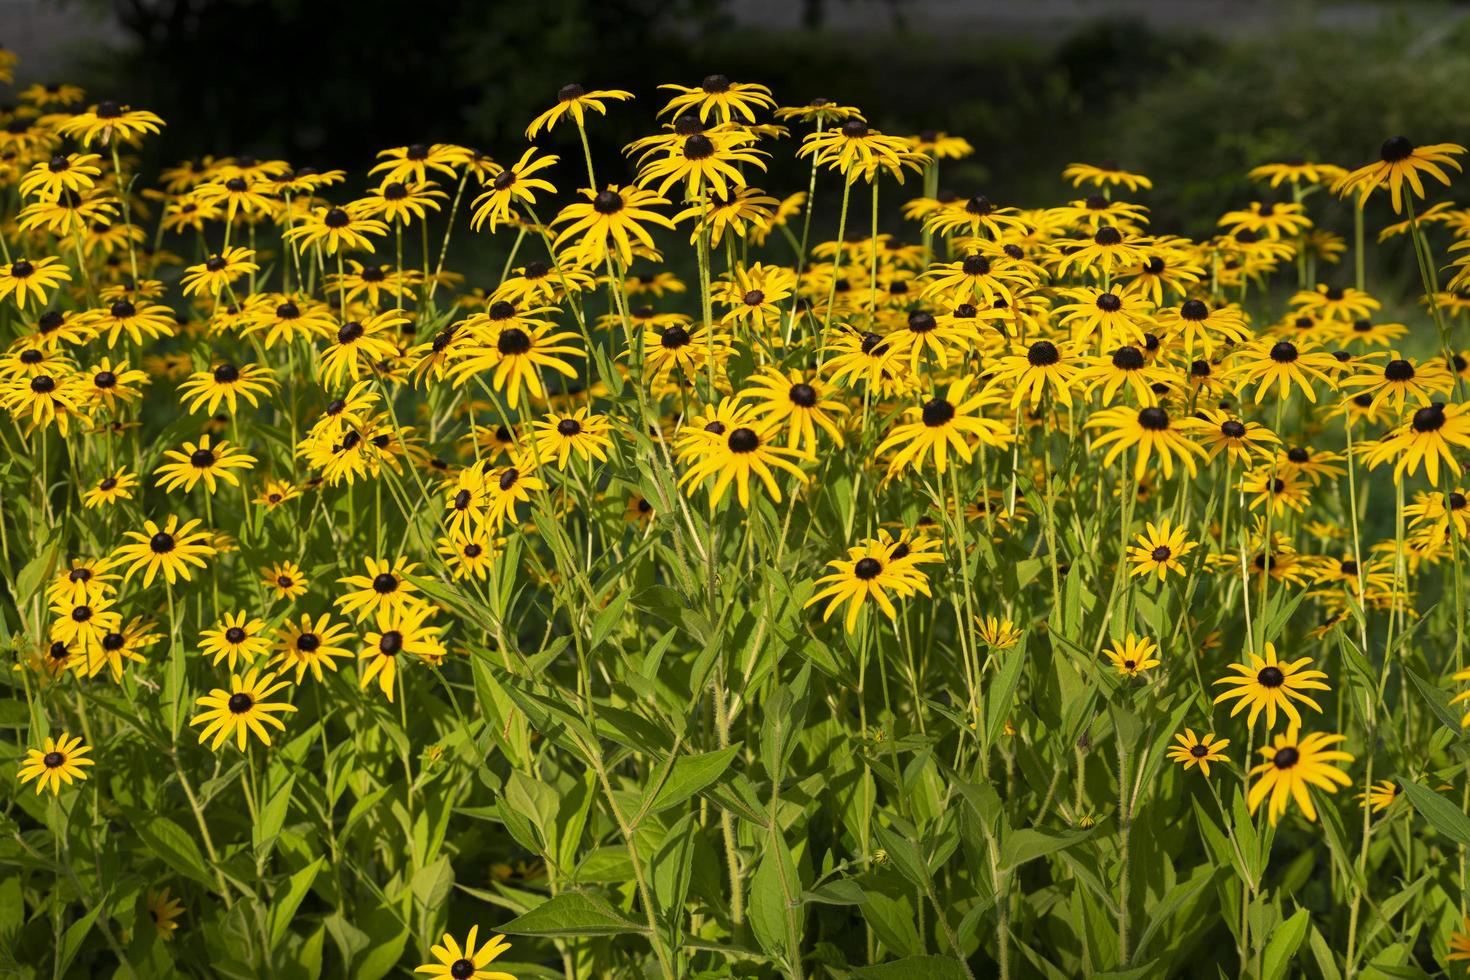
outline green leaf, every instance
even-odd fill
[[[283,893],[279,892],[273,897],[268,914],[269,932],[272,950],[278,949],[288,933],[296,913],[326,860],[324,855],[291,876]]]
[[[851,975],[862,980],[964,980],[968,976],[962,965],[954,958],[930,955],[908,957],[898,960],[857,969]]]
[[[24,606],[39,590],[44,582],[49,580],[57,562],[61,541],[60,536],[54,532],[48,545],[22,567],[16,578],[15,585],[17,593],[15,597],[17,607]]]
[[[563,892],[497,929],[504,934],[530,936],[606,936],[631,933],[648,934],[647,927],[625,918],[622,913],[598,895],[587,891]]]
[[[1307,935],[1311,923],[1308,911],[1304,908],[1298,910],[1287,921],[1274,929],[1265,950],[1262,965],[1262,980],[1281,980],[1286,976],[1289,965]]]
[[[771,842],[766,848],[752,880],[749,909],[749,919],[752,929],[762,949],[773,957],[784,958],[789,956],[787,937],[788,896],[783,880],[789,882],[794,892],[800,889],[794,864],[786,847],[777,834],[773,833]]]
[[[1134,951],[1134,959],[1141,959],[1149,943],[1161,928],[1186,905],[1191,902],[1208,886],[1215,876],[1216,868],[1204,864],[1191,877],[1176,883],[1148,913],[1147,918],[1148,924],[1138,941]]]
[[[880,843],[894,867],[913,884],[922,888],[926,887],[929,877],[928,869],[917,845],[907,838],[889,827],[879,824],[874,828]]]
[[[692,755],[679,756],[674,762],[668,776],[657,789],[652,799],[647,805],[648,811],[655,813],[677,806],[713,784],[725,773],[731,762],[741,749],[741,745],[737,743],[720,750]]]
[[[264,859],[271,853],[289,810],[289,806],[295,782],[295,776],[287,776],[284,784],[261,810],[260,821],[252,827],[252,842],[258,858]]]
[[[1457,737],[1461,735],[1462,730],[1459,716],[1450,708],[1448,695],[1440,688],[1430,682],[1406,662],[1402,668],[1421,698],[1444,726],[1454,733]]]
[[[1310,932],[1309,944],[1318,968],[1323,980],[1342,980],[1342,973],[1337,962],[1337,955],[1318,929],[1314,926]]]
[[[1422,784],[1411,781],[1403,781],[1402,786],[1410,803],[1429,823],[1435,830],[1462,845],[1470,846],[1470,820],[1456,805]]]
[[[57,954],[56,975],[62,976],[79,951],[83,942],[89,934],[102,907],[100,903],[70,925],[62,938],[61,946]]]
[[[861,905],[867,901],[867,895],[858,883],[851,879],[835,879],[802,894],[803,901],[810,903],[838,905]]]
[[[620,593],[602,610],[598,614],[593,624],[589,641],[589,650],[596,650],[618,624],[624,621],[624,611],[632,594],[626,591]]]
[[[1029,630],[1022,634],[1020,641],[1010,650],[997,654],[1002,660],[998,674],[985,695],[986,744],[991,746],[1001,734],[1012,707],[1024,671],[1029,634]]]
[[[212,889],[218,887],[193,837],[176,823],[166,817],[158,816],[150,818],[140,812],[136,812],[134,827],[149,849],[172,869]]]
[[[1067,830],[1057,831],[1029,829],[1014,830],[1004,836],[1000,853],[1002,871],[1009,871],[1039,857],[1073,846],[1091,836],[1092,830]]]
[[[402,955],[409,936],[407,928],[400,928],[388,941],[377,941],[370,945],[351,971],[351,976],[356,980],[379,980],[395,967]]]

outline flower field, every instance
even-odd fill
[[[882,132],[858,107],[716,75],[646,93],[565,85],[513,146],[408,143],[350,171],[235,155],[155,166],[148,143],[174,120],[67,85],[17,87],[0,129],[0,626],[5,803],[0,825],[0,974],[21,977],[726,977],[867,978],[1417,977],[1462,972],[1469,960],[1470,692],[1466,613],[1470,209],[1454,203],[1465,148],[1392,135],[1357,161],[1261,160],[1254,195],[1196,239],[1150,223],[1153,180],[1112,161],[1068,166],[1051,201],[997,201],[949,174],[984,149],[948,132]],[[611,113],[643,120],[648,135],[607,156],[588,137]]]

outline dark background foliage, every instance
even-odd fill
[[[108,40],[70,48],[67,69],[97,96],[111,95],[157,111],[172,123],[151,149],[165,158],[237,152],[287,157],[299,165],[357,167],[381,147],[428,139],[470,143],[498,157],[518,154],[525,123],[567,82],[632,89],[641,99],[592,128],[604,157],[649,128],[661,81],[695,83],[710,71],[767,83],[784,105],[821,95],[859,105],[886,131],[940,128],[970,138],[978,154],[945,174],[952,189],[1026,206],[1056,200],[1059,169],[1073,159],[1109,159],[1164,179],[1150,200],[1160,226],[1205,233],[1221,209],[1249,194],[1243,172],[1258,162],[1301,154],[1353,165],[1371,159],[1384,136],[1401,132],[1420,142],[1470,139],[1470,7],[1461,3],[1119,1],[1088,4],[1039,3],[1032,22],[1013,5],[980,0],[957,8],[937,0],[801,0],[776,28],[763,22],[761,0],[543,0],[507,2],[349,0],[35,0],[108,25]],[[772,187],[801,186],[801,175],[777,172]],[[986,13],[1004,14],[1003,29],[988,30]]]

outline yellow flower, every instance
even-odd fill
[[[1291,800],[1295,800],[1307,819],[1315,822],[1316,814],[1309,788],[1315,786],[1332,794],[1340,786],[1351,785],[1351,779],[1334,764],[1354,761],[1352,755],[1329,747],[1345,739],[1343,735],[1315,733],[1300,737],[1294,725],[1287,733],[1275,736],[1274,744],[1258,749],[1267,761],[1251,769],[1251,775],[1259,778],[1251,785],[1247,799],[1249,810],[1253,815],[1261,802],[1269,797],[1268,814],[1271,825],[1275,826]]]
[[[1158,647],[1152,640],[1129,633],[1122,641],[1114,643],[1112,647],[1104,652],[1106,657],[1112,662],[1119,674],[1129,677],[1136,677],[1141,673],[1159,665],[1161,661],[1154,655],[1158,652]]]
[[[22,784],[35,780],[37,795],[48,789],[54,794],[59,794],[63,782],[69,785],[75,780],[87,779],[87,775],[80,767],[95,764],[94,760],[85,757],[92,749],[88,746],[83,746],[81,737],[72,737],[64,730],[59,737],[46,737],[41,749],[29,749],[18,774]]]
[[[208,694],[197,699],[197,704],[208,709],[190,720],[190,726],[204,724],[199,736],[201,745],[213,735],[212,750],[217,750],[233,736],[240,751],[246,750],[248,735],[253,732],[267,747],[272,743],[265,724],[284,731],[286,725],[274,715],[280,712],[294,712],[298,709],[292,704],[266,701],[272,694],[288,686],[285,680],[276,682],[276,673],[268,673],[261,677],[259,669],[252,669],[243,677],[231,674],[229,691],[217,687]]]
[[[1170,759],[1181,764],[1185,770],[1197,765],[1204,776],[1209,777],[1210,762],[1229,761],[1223,750],[1230,745],[1230,739],[1220,739],[1211,732],[1198,737],[1191,728],[1186,728],[1184,733],[1174,735],[1175,740],[1178,744],[1171,746],[1167,754]]]

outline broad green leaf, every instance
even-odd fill
[[[705,789],[721,777],[742,747],[738,743],[720,750],[692,755],[681,755],[674,762],[667,777],[647,806],[648,811],[655,813],[677,806]]]
[[[505,924],[498,927],[497,931],[511,935],[536,936],[606,936],[632,933],[647,934],[647,927],[630,920],[604,899],[592,892],[574,891],[558,895]]]
[[[1000,855],[1002,871],[1010,871],[1032,860],[1079,843],[1092,835],[1092,830],[1064,830],[1060,831],[1029,829],[1013,830],[1003,835]]]
[[[138,819],[134,821],[135,830],[152,852],[173,870],[211,889],[217,888],[217,884],[208,867],[193,837],[182,828],[167,817],[159,816],[150,818],[138,813]]]
[[[1306,937],[1311,924],[1308,910],[1303,908],[1297,910],[1287,921],[1271,931],[1270,938],[1264,951],[1262,963],[1262,980],[1282,980],[1286,975],[1292,959]]]
[[[1459,844],[1470,846],[1470,821],[1460,808],[1439,794],[1418,782],[1404,780],[1402,785],[1409,802],[1418,813],[1423,816],[1434,829]]]
[[[296,913],[326,860],[324,855],[291,876],[284,891],[276,893],[271,902],[268,915],[270,940],[272,949],[278,949],[286,936]]]

